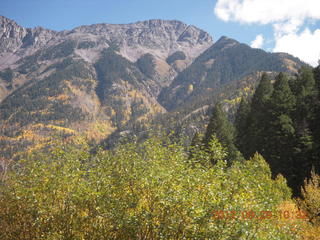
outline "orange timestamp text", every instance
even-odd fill
[[[217,220],[227,219],[232,220],[232,219],[243,220],[270,220],[274,219],[283,220],[296,219],[307,220],[308,216],[306,212],[301,210],[294,211],[286,210],[269,211],[269,210],[258,211],[250,210],[215,210],[213,213],[213,218]]]

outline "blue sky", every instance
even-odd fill
[[[176,19],[196,26],[208,32],[216,40],[224,35],[250,45],[256,39],[253,46],[262,48],[268,51],[276,50],[289,52],[310,63],[310,54],[305,54],[302,45],[306,42],[320,42],[320,5],[314,0],[197,0],[163,0],[159,1],[153,0],[54,0],[50,1],[44,0],[0,0],[0,15],[13,19],[19,24],[25,27],[41,26],[55,30],[71,29],[80,25],[87,25],[97,23],[127,23],[151,19]],[[301,9],[300,5],[304,5],[303,15],[298,11],[288,14],[288,9]],[[288,31],[283,29],[290,29],[291,25],[299,25],[297,29]],[[314,13],[312,9],[317,9],[319,13]],[[299,44],[297,52],[295,42]],[[309,45],[308,51],[312,51]],[[276,10],[280,6],[280,11]],[[316,55],[314,53],[313,62]]]

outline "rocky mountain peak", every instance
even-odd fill
[[[227,36],[224,36],[220,37],[218,41],[214,43],[214,47],[220,48],[220,49],[224,48],[228,48],[234,46],[241,43],[239,43],[239,42],[231,38],[225,37]]]
[[[16,22],[3,16],[0,16],[0,54],[6,52],[12,52],[16,50],[21,44],[22,39],[23,39],[26,34],[27,30],[20,26],[16,23]]]
[[[140,21],[140,22],[125,24],[97,24],[75,28],[71,33],[80,36],[91,34],[91,38],[98,37],[106,40],[119,46],[121,55],[132,61],[136,61],[140,57],[146,53],[150,53],[155,56],[161,58],[166,58],[173,53],[179,50],[190,53],[189,56],[192,59],[197,56],[207,48],[212,45],[212,39],[209,34],[193,26],[188,25],[176,20],[165,20],[153,19],[155,20]]]
[[[33,54],[39,50],[70,40],[77,42],[87,42],[87,44],[96,46],[77,51],[77,54],[86,61],[92,62],[96,61],[102,49],[112,46],[116,46],[120,54],[132,62],[136,61],[142,56],[147,53],[152,54],[155,58],[165,62],[166,58],[178,51],[183,51],[186,55],[185,65],[188,65],[195,58],[212,45],[212,39],[210,35],[202,30],[176,20],[163,20],[157,19],[125,24],[110,24],[104,23],[78,27],[72,30],[68,30],[57,32],[40,27],[32,28],[25,28],[20,26],[15,22],[2,16],[0,18],[0,70],[13,64],[22,58]]]
[[[37,48],[45,46],[47,42],[53,38],[56,34],[56,32],[39,26],[32,29],[31,28],[27,28],[27,33],[25,37],[22,39],[23,43],[22,47],[25,48],[28,46],[32,46],[32,47],[37,49]]]
[[[31,55],[41,48],[45,46],[56,34],[56,32],[51,30],[45,29],[41,27],[32,28],[25,28],[19,25],[14,21],[3,16],[0,16],[0,70],[9,66],[10,66],[21,58],[26,56]]]

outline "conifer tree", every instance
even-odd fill
[[[276,77],[276,80],[274,86],[274,90],[271,99],[272,114],[275,115],[286,114],[290,114],[295,109],[296,103],[296,99],[290,88],[288,77],[285,74],[281,73]]]
[[[317,92],[316,97],[315,103],[313,103],[314,109],[313,107],[314,115],[314,119],[312,122],[312,130],[315,143],[315,148],[317,152],[316,156],[318,160],[320,158],[320,114],[320,65],[314,69],[314,74]],[[319,166],[315,166],[318,173],[319,172],[320,172],[320,163],[318,163]]]
[[[314,135],[312,133],[313,129],[320,123],[315,123],[317,111],[317,92],[316,83],[313,72],[311,68],[303,67],[299,72],[299,74],[295,82],[297,87],[296,92],[297,99],[296,110],[294,114],[294,119],[296,131],[295,136],[295,145],[293,150],[294,156],[294,170],[295,182],[293,183],[296,187],[302,185],[304,178],[308,177],[311,171],[312,167],[317,165],[317,159],[316,154],[318,151],[315,147]]]
[[[234,144],[234,135],[235,131],[233,126],[228,120],[225,113],[224,113],[220,104],[217,104],[214,109],[212,116],[207,127],[204,139],[204,144],[207,149],[208,147],[212,137],[215,134],[223,146],[227,148],[228,153],[228,157],[227,159],[229,163],[229,164],[233,161],[241,158],[241,155],[237,149]]]
[[[291,116],[296,106],[296,99],[290,88],[288,79],[286,75],[281,73],[276,77],[276,81],[274,85],[274,90],[270,100],[270,108],[268,113],[269,115],[268,119],[269,121],[267,129],[265,129],[265,137],[266,135],[265,147],[263,155],[268,160],[274,176],[280,173],[286,177],[290,186],[293,187],[296,180],[296,177],[294,169],[294,162],[293,153],[295,130],[294,123]]]
[[[267,74],[264,73],[262,76],[259,84],[252,99],[249,112],[246,121],[247,126],[245,128],[246,134],[241,134],[241,126],[237,126],[238,136],[244,136],[237,139],[237,145],[240,149],[240,150],[246,158],[250,157],[257,151],[264,155],[265,146],[268,140],[266,134],[269,122],[270,122],[269,110],[270,100],[271,95],[273,92],[273,86],[270,79]]]
[[[317,89],[318,89],[318,93],[320,90],[320,65],[319,65],[314,69],[313,73],[314,71],[314,76]]]
[[[301,69],[297,78],[294,82],[295,82],[295,87],[294,92],[297,98],[297,106],[296,110],[295,115],[294,117],[300,122],[304,122],[312,120],[314,117],[314,113],[313,109],[316,102],[317,92],[315,79],[312,70],[309,68],[305,67]]]
[[[248,152],[249,142],[248,134],[250,125],[250,120],[249,116],[250,112],[250,104],[247,99],[242,98],[238,109],[236,115],[235,124],[236,130],[236,134],[235,143],[238,149],[243,153],[245,158],[249,158],[250,156],[244,154]]]
[[[266,73],[263,73],[259,84],[256,90],[252,99],[252,106],[253,110],[257,111],[258,110],[265,107],[265,106],[269,100],[273,92],[273,86],[269,77]]]

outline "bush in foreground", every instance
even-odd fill
[[[134,144],[123,145],[112,151],[100,151],[97,155],[91,156],[87,150],[68,147],[57,147],[49,153],[36,153],[20,162],[20,166],[10,173],[0,189],[0,240],[69,239],[276,239],[296,239],[300,221],[288,221],[273,219],[234,219],[223,216],[217,217],[217,211],[225,213],[229,211],[249,212],[276,211],[284,203],[290,200],[290,192],[282,176],[272,181],[270,170],[263,158],[257,154],[251,159],[243,163],[235,163],[230,167],[226,167],[226,151],[214,137],[210,144],[210,151],[195,150],[191,160],[181,146],[171,143],[166,140],[153,138],[138,146]],[[217,161],[215,165],[209,164],[212,157]]]

